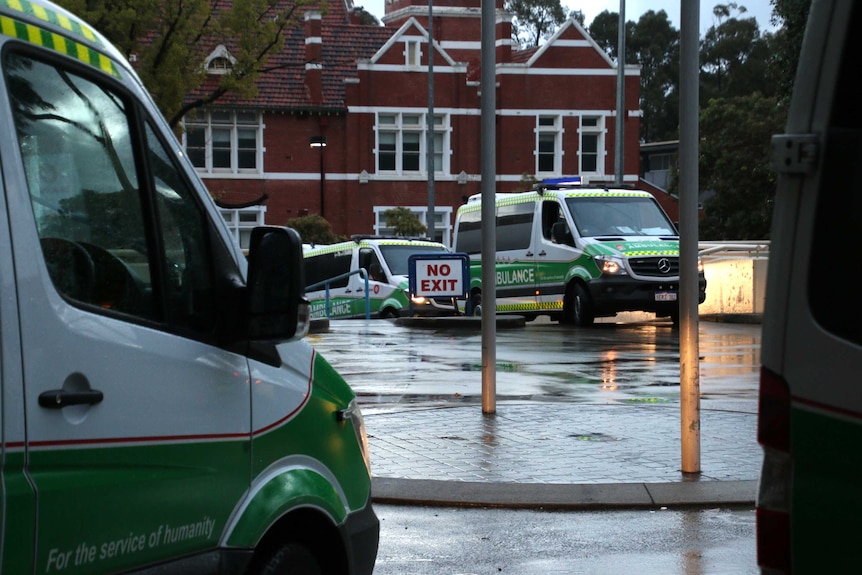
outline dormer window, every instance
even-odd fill
[[[208,74],[213,74],[220,75],[225,74],[231,71],[236,60],[231,55],[224,45],[219,45],[207,58],[205,62],[205,67]]]
[[[228,58],[215,58],[209,62],[206,69],[212,73],[222,73],[228,71],[232,69],[232,63]]]

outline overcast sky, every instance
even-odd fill
[[[638,21],[641,15],[650,10],[658,11],[663,10],[667,13],[670,21],[675,28],[680,29],[680,7],[682,0],[626,0],[625,5],[625,15],[627,21]],[[562,2],[563,6],[569,9],[578,9],[584,13],[586,25],[590,24],[596,15],[606,10],[619,13],[620,7],[620,0],[568,0]],[[773,29],[770,23],[772,8],[769,0],[735,0],[736,5],[747,7],[747,12],[742,16],[755,18],[762,32]],[[700,0],[699,21],[701,32],[715,24],[712,9],[717,4],[730,4],[730,0]],[[354,5],[363,7],[379,19],[384,15],[384,0],[354,0]]]

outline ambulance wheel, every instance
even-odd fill
[[[303,544],[295,542],[291,542],[276,548],[258,573],[262,575],[323,575],[324,572],[313,552]]]
[[[482,313],[482,297],[480,291],[476,291],[471,294],[470,299],[470,309],[468,315],[476,317],[481,317]]]
[[[581,284],[576,284],[575,289],[574,298],[572,304],[572,323],[577,326],[589,326],[593,324],[595,317],[591,297],[586,287]]]

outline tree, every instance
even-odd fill
[[[312,215],[296,217],[287,221],[287,226],[297,231],[302,239],[304,243],[316,245],[322,244],[325,245],[343,241],[345,238],[335,235],[332,231],[331,224],[317,213]]]
[[[541,41],[550,38],[559,26],[566,21],[566,13],[559,0],[505,0],[504,6],[506,10],[514,15],[513,26],[513,38],[523,47],[537,47]]]
[[[393,229],[394,235],[405,236],[420,236],[426,233],[427,229],[425,225],[422,224],[417,215],[406,207],[396,207],[384,211],[381,215],[381,219],[386,222],[386,226]]]
[[[767,37],[762,37],[756,19],[733,17],[734,12],[745,13],[745,8],[732,3],[727,5],[717,4],[713,11],[718,24],[710,27],[706,32],[700,46],[701,71],[701,103],[715,97],[728,97],[745,95],[757,91],[767,95],[775,94],[775,86],[767,81],[766,70],[769,54]]]
[[[354,8],[354,12],[358,17],[360,24],[370,26],[381,26],[381,22],[372,14],[366,10],[362,6],[358,6]]]
[[[811,0],[770,0],[773,7],[773,23],[781,25],[775,33],[770,44],[770,58],[768,72],[775,83],[777,92],[782,101],[789,100],[791,94],[806,24],[810,8]]]
[[[672,26],[664,9],[657,12],[651,10],[643,14],[627,36],[627,62],[639,64],[641,69],[641,108],[644,112],[640,128],[641,141],[653,142],[678,139],[679,125],[679,72],[680,38],[679,31]]]
[[[700,158],[699,163],[700,189],[715,192],[704,204],[705,216],[699,227],[701,238],[711,240],[739,240],[768,238],[771,224],[772,207],[775,191],[775,174],[770,165],[772,135],[781,131],[786,119],[786,111],[778,102],[776,97],[767,97],[758,92],[748,95],[725,99],[712,99],[700,113]]]
[[[640,66],[641,99],[640,106],[644,113],[640,125],[640,138],[644,142],[678,139],[679,32],[671,25],[666,12],[649,10],[641,16],[638,22],[626,21],[626,36],[625,41],[626,63]],[[618,34],[619,24],[619,14],[605,10],[596,16],[589,28],[590,35],[611,58],[617,59],[619,44]]]
[[[299,25],[296,15],[298,8],[317,3],[312,0],[295,0],[287,5],[276,0],[119,0],[58,0],[59,4],[82,17],[107,37],[127,58],[134,59],[137,71],[160,110],[172,126],[177,126],[184,116],[192,110],[214,103],[229,92],[244,98],[253,98],[256,94],[256,81],[266,72],[269,58],[282,49],[286,30]],[[203,89],[207,76],[204,61],[220,44],[227,49],[225,72],[214,86]],[[326,11],[325,1],[320,10]],[[198,97],[188,99],[192,93]]]

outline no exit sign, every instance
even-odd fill
[[[469,287],[469,257],[465,254],[445,254],[429,253],[430,254],[412,254],[409,259],[409,278],[411,295],[430,297],[445,297],[466,298]]]

